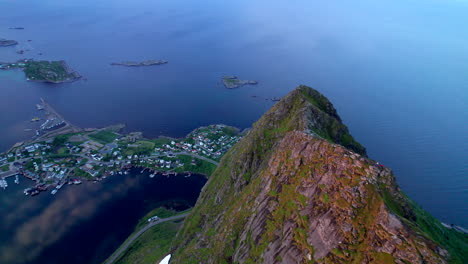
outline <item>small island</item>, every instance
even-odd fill
[[[167,64],[168,62],[169,61],[161,60],[145,60],[147,61],[135,62],[131,61],[123,62],[117,62],[111,63],[111,65],[120,66],[134,67],[149,66]]]
[[[222,80],[225,87],[229,89],[233,89],[238,88],[245,85],[255,85],[259,83],[257,81],[249,80],[241,80],[237,78],[239,77],[233,76],[224,76]]]
[[[37,82],[57,83],[72,82],[77,80],[82,77],[80,74],[73,70],[67,65],[65,61],[35,61],[31,59],[24,59],[18,61],[14,63],[4,63],[0,62],[0,69],[6,70],[10,69],[21,68],[25,73],[27,80]]]
[[[14,40],[0,39],[0,47],[3,47],[17,45],[18,43],[18,42]]]

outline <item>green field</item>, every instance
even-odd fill
[[[107,144],[112,142],[119,136],[113,132],[105,130],[101,130],[101,131],[89,135],[90,138],[99,142],[100,143]]]
[[[168,138],[164,138],[162,137],[160,138],[159,138],[151,140],[155,145],[155,147],[161,147],[165,144],[170,144],[172,140]]]
[[[217,166],[209,162],[195,158],[190,157],[192,156],[182,155],[178,155],[177,158],[178,159],[183,163],[184,163],[184,166],[180,167],[175,170],[177,172],[191,172],[206,175],[208,178],[213,173]],[[193,158],[196,162],[196,165],[192,165],[191,162]]]
[[[79,168],[75,168],[74,170],[75,176],[83,178],[90,180],[91,180],[95,179],[88,173]]]
[[[143,155],[143,154],[147,155],[153,152],[156,144],[151,141],[139,141],[132,144],[130,144],[135,146],[133,147],[128,147],[123,151],[124,155]]]
[[[0,166],[0,170],[3,172],[5,172],[9,170],[9,165],[5,165],[1,167]]]
[[[64,155],[69,154],[69,152],[67,148],[63,147],[62,147],[58,149],[57,152],[58,155]]]

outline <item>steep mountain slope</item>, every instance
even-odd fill
[[[365,149],[353,139],[331,103],[320,93],[308,87],[300,86],[280,101],[257,122],[253,126],[251,131],[227,153],[203,190],[195,208],[185,221],[173,244],[173,263],[448,263],[462,263],[467,260],[468,239],[466,235],[444,228],[440,223],[418,207],[400,191],[390,170],[367,158]]]

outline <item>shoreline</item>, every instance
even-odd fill
[[[176,138],[165,136],[160,136],[152,139],[144,137],[142,132],[121,132],[126,126],[121,124],[112,125],[101,128],[89,128],[83,129],[72,124],[63,117],[41,97],[41,104],[36,105],[39,111],[44,111],[47,119],[36,132],[37,136],[30,139],[14,144],[8,151],[0,153],[0,166],[3,166],[3,172],[0,172],[0,178],[10,177],[20,175],[36,182],[35,186],[24,191],[25,195],[33,196],[53,188],[52,194],[56,193],[64,184],[79,184],[83,181],[99,182],[108,177],[117,174],[126,174],[133,169],[139,169],[150,172],[151,178],[158,174],[169,177],[179,175],[189,177],[193,174],[198,174],[207,179],[217,167],[221,158],[242,136],[238,128],[219,124],[200,127],[193,130],[183,138]]]

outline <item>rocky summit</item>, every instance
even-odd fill
[[[328,99],[312,88],[301,85],[276,104],[255,124],[245,137],[226,154],[204,188],[196,205],[173,242],[171,263],[414,263],[468,263],[468,235],[445,227],[401,192],[390,169],[368,158],[364,147],[353,138]]]

